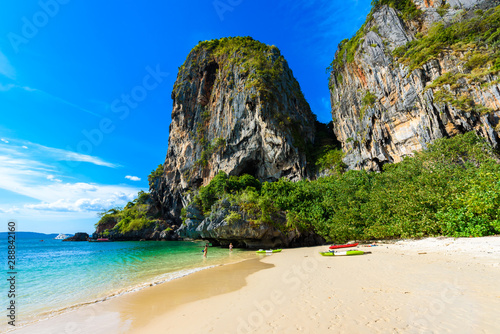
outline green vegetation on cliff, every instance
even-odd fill
[[[200,41],[194,48],[188,56],[185,62],[179,69],[179,78],[184,78],[187,74],[188,69],[196,66],[203,67],[214,61],[217,64],[218,70],[221,74],[218,79],[225,78],[228,85],[231,86],[234,84],[233,77],[233,72],[236,67],[241,67],[243,76],[247,76],[245,89],[250,89],[255,88],[256,92],[264,99],[277,99],[274,93],[278,92],[277,85],[282,79],[286,62],[279,49],[273,45],[270,46],[255,40],[250,37],[239,37],[226,37],[219,39],[204,41]],[[290,83],[293,86],[296,97],[301,103],[307,104],[297,81],[293,77]],[[173,94],[178,95],[181,84],[177,83],[174,87]]]
[[[462,69],[458,67],[454,70],[444,73],[432,82],[426,89],[433,89],[435,102],[448,104],[457,109],[467,112],[488,113],[492,111],[480,104],[476,103],[467,89],[462,89],[465,84],[478,84],[482,86],[490,85],[498,82],[492,82],[491,75],[500,73],[500,5],[485,12],[481,10],[471,11],[460,11],[454,22],[447,24],[439,21],[429,29],[428,33],[394,50],[394,55],[398,57],[398,61],[409,66],[410,71],[421,67],[432,59],[442,58],[444,53],[460,60]]]
[[[470,71],[482,72],[482,75],[500,71],[500,5],[495,8],[492,8],[485,12],[481,11],[463,11],[458,14],[455,21],[449,24],[438,22],[429,29],[428,33],[394,50],[394,54],[400,62],[407,64],[412,70],[420,67],[429,61],[436,58],[443,52],[452,52],[459,57],[464,54],[463,58],[466,68]]]
[[[500,71],[500,6],[484,11],[480,10],[472,11],[460,11],[451,23],[438,22],[432,26],[426,34],[418,34],[416,39],[394,50],[394,54],[400,62],[408,65],[411,71],[438,57],[442,52],[451,52],[456,56],[463,57],[465,68],[472,72],[471,78],[475,78]],[[422,12],[417,8],[412,0],[373,0],[372,9],[365,22],[352,38],[343,40],[339,45],[337,54],[328,70],[339,70],[344,64],[353,62],[355,53],[367,32],[366,25],[372,18],[373,12],[382,6],[387,5],[397,10],[399,16],[405,21],[418,19]],[[444,6],[438,10],[442,15],[450,6]]]
[[[152,226],[156,220],[148,214],[150,207],[148,203],[150,200],[150,194],[142,191],[139,191],[137,198],[130,202],[123,208],[113,208],[99,214],[100,219],[96,225],[96,227],[110,224],[115,226],[111,229],[118,232],[123,233],[140,230]]]
[[[319,171],[330,170],[335,173],[340,174],[344,172],[347,167],[345,163],[341,160],[346,156],[340,148],[336,148],[332,146],[325,146],[322,153],[318,158],[316,162],[316,167],[317,165]]]
[[[415,153],[414,157],[405,158],[402,162],[384,166],[384,173],[373,173],[362,171],[352,171],[312,181],[293,182],[283,179],[273,183],[265,182],[261,184],[251,176],[229,177],[221,172],[206,187],[202,187],[194,202],[208,214],[212,205],[223,199],[229,200],[232,205],[237,205],[249,218],[251,224],[267,223],[274,224],[278,215],[286,215],[286,224],[278,227],[282,230],[298,229],[315,231],[326,239],[341,242],[353,239],[372,239],[444,235],[457,237],[462,236],[483,236],[500,232],[500,166],[493,151],[482,139],[471,132],[448,139],[441,139],[430,145],[427,150]]]
[[[151,188],[155,181],[159,178],[164,174],[164,168],[162,164],[159,164],[155,171],[153,170],[148,177],[149,184],[150,188]]]
[[[395,9],[398,11],[398,15],[404,20],[413,20],[418,18],[423,12],[419,9],[418,9],[413,0],[372,0],[372,8],[371,13],[380,8],[381,6],[386,5]]]
[[[246,174],[239,177],[233,176],[229,176],[221,170],[211,181],[208,185],[200,188],[197,196],[195,197],[194,202],[200,206],[204,212],[209,212],[213,204],[219,199],[221,194],[232,194],[237,193],[250,187],[256,190],[260,190],[261,186],[260,182],[252,176]]]
[[[356,52],[359,46],[363,41],[365,36],[368,31],[366,27],[373,17],[373,13],[381,7],[386,5],[395,9],[400,17],[404,20],[412,20],[416,19],[421,15],[422,11],[416,7],[415,3],[411,0],[373,0],[371,4],[372,8],[366,19],[365,23],[361,27],[352,38],[342,40],[338,46],[338,52],[327,70],[337,73],[336,78],[340,85],[342,78],[340,69],[344,66],[345,63],[352,63]]]
[[[186,179],[202,170],[211,168],[210,163],[215,153],[224,154],[227,140],[229,144],[231,138],[214,138],[217,134],[212,130],[207,130],[216,123],[210,118],[222,107],[228,118],[239,116],[244,107],[259,111],[262,118],[284,133],[303,154],[308,154],[311,138],[311,129],[316,119],[303,95],[300,86],[277,47],[259,42],[250,37],[229,37],[199,42],[188,55],[184,63],[180,68],[172,94],[178,103],[190,105],[185,110],[193,113],[195,129],[190,129],[190,134],[196,142],[195,152],[196,162],[193,169],[185,173]],[[188,98],[200,92],[193,92],[193,83],[199,83],[202,87],[195,86],[203,91],[203,99],[193,103]]]

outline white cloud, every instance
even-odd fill
[[[92,156],[60,149],[44,147],[40,145],[46,152],[51,154],[59,160],[64,161],[86,162],[97,165],[112,168],[116,168],[121,167],[121,165],[108,162],[98,157]]]
[[[16,74],[14,69],[5,55],[0,51],[0,74],[5,76],[11,79],[15,79]]]
[[[11,144],[7,145],[0,142],[0,188],[34,199],[30,204],[24,203],[16,203],[20,208],[22,214],[26,216],[53,215],[61,216],[65,213],[76,212],[75,218],[92,215],[96,212],[118,206],[122,206],[136,197],[141,188],[122,185],[107,185],[89,182],[63,182],[64,179],[72,179],[73,175],[65,175],[64,168],[58,169],[56,161],[73,159],[79,161],[86,161],[100,166],[113,167],[119,166],[95,157],[80,155],[76,153],[32,143],[28,143],[31,149],[27,150],[20,145],[18,140],[10,139]],[[13,207],[1,206],[1,213],[10,213]]]
[[[15,87],[15,85],[11,84],[4,85],[0,83],[0,91],[8,91]]]
[[[46,202],[39,204],[28,204],[23,207],[28,209],[44,211],[63,212],[98,212],[118,206],[122,206],[136,197],[136,193],[131,193],[127,194],[120,192],[114,192],[116,193],[107,194],[103,197],[91,198],[82,198],[70,200],[66,199],[60,199],[56,201],[48,203]],[[104,189],[99,188],[100,192]]]
[[[57,182],[61,182],[63,181],[54,177],[56,176],[52,175],[47,175],[47,179],[51,181]]]
[[[9,91],[13,89],[20,89],[29,92],[35,92],[39,91],[39,90],[26,86],[22,86],[15,84],[7,84],[5,85],[0,83],[0,91]]]
[[[35,88],[10,83],[10,84],[0,84],[0,91],[9,91],[15,89],[23,90],[27,92],[32,92],[37,94],[45,99],[56,101],[60,103],[64,104],[76,109],[92,115],[101,118],[103,117],[97,113],[61,98],[53,95],[45,91]],[[0,75],[1,73],[1,68],[0,69]],[[1,58],[0,62],[1,63]]]
[[[125,178],[130,180],[133,181],[139,181],[142,179],[136,176],[132,176],[128,175],[126,176],[125,177]]]
[[[64,99],[53,95],[42,90],[29,88],[30,87],[20,87],[25,90],[31,89],[31,91],[34,91],[40,94],[46,98],[57,101],[63,104],[65,104],[74,108],[97,117],[102,118],[102,115],[99,115],[99,114],[87,109],[68,101]]]
[[[57,148],[49,147],[27,141],[13,140],[11,138],[10,142],[14,142],[24,149],[28,149],[28,144],[32,149],[30,153],[12,150],[9,152],[18,156],[25,156],[29,153],[33,160],[42,157],[45,159],[51,159],[57,161],[88,162],[95,165],[113,168],[119,168],[121,165],[109,162],[97,157]],[[0,147],[0,153],[5,153],[1,151],[4,151],[8,149],[4,147]],[[0,140],[5,143],[9,143],[8,139],[2,138]]]
[[[1,209],[0,207],[0,213],[12,214],[16,214],[20,212],[18,207],[14,206],[15,207],[12,207],[8,209]]]
[[[0,188],[5,189],[43,202],[38,206],[27,206],[27,208],[36,209],[34,208],[43,209],[57,208],[63,206],[69,209],[62,211],[86,211],[82,208],[90,208],[94,205],[100,204],[99,207],[110,206],[123,205],[136,196],[140,189],[135,187],[116,185],[105,185],[94,183],[77,182],[73,183],[64,183],[62,180],[55,178],[52,173],[56,170],[45,170],[41,163],[41,167],[16,169],[0,166],[0,175],[5,176],[0,179]],[[5,160],[0,157],[0,165],[3,165]],[[82,199],[86,199],[88,202],[78,202]]]

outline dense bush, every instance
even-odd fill
[[[327,239],[339,242],[355,239],[417,237],[438,235],[459,236],[483,236],[500,232],[500,167],[491,148],[472,132],[451,138],[438,140],[427,149],[396,164],[386,165],[383,173],[372,173],[364,171],[352,171],[311,181],[292,182],[284,179],[274,182],[260,183],[251,176],[229,177],[221,171],[207,187],[202,187],[196,200],[207,214],[219,199],[225,198],[241,208],[251,219],[251,223],[276,223],[275,217],[281,213],[286,216],[286,226],[277,226],[282,229],[313,230]]]
[[[345,155],[342,150],[331,146],[325,147],[323,152],[318,158],[316,162],[316,166],[318,167],[319,171],[330,170],[340,174],[344,172],[347,166],[343,163],[342,159],[343,159]]]
[[[261,183],[252,176],[246,174],[239,177],[233,176],[228,176],[224,171],[220,171],[211,181],[208,185],[200,188],[198,194],[194,200],[202,209],[205,212],[209,212],[213,204],[225,194],[230,194],[238,192],[249,187],[258,191],[261,187]]]
[[[137,198],[132,201],[127,203],[123,209],[118,207],[99,213],[100,219],[96,225],[96,226],[116,223],[112,230],[114,230],[123,233],[150,227],[154,224],[156,220],[148,214],[149,207],[148,203],[150,199],[150,194],[143,191],[139,191]],[[110,231],[106,230],[104,235],[109,235]]]

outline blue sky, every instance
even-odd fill
[[[5,232],[8,220],[16,220],[19,230],[52,233],[92,232],[99,211],[116,206],[123,206],[141,190],[148,190],[147,174],[165,160],[172,103],[170,96],[177,72],[189,52],[199,41],[230,36],[250,36],[264,43],[277,46],[285,57],[301,86],[306,98],[321,122],[331,121],[326,69],[333,57],[338,44],[342,39],[351,37],[364,21],[370,7],[370,0],[314,1],[208,0],[204,1],[72,0],[4,0],[0,14],[0,230]]]

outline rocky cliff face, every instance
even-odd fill
[[[435,139],[474,130],[489,141],[495,148],[499,147],[500,86],[498,73],[500,69],[498,29],[499,1],[463,0],[424,0],[402,1],[380,0],[370,14],[365,24],[351,40],[342,42],[332,65],[330,88],[334,131],[346,154],[344,161],[350,168],[359,169],[380,170],[383,164],[401,161],[403,157],[424,148]],[[492,23],[482,24],[489,19]]]
[[[185,62],[180,68],[172,94],[173,103],[172,120],[169,130],[169,143],[167,155],[161,175],[151,180],[151,195],[162,209],[175,217],[179,217],[181,209],[191,200],[190,191],[208,183],[219,170],[225,171],[229,175],[249,174],[263,181],[270,181],[285,177],[295,180],[305,177],[307,173],[306,147],[314,141],[314,130],[315,118],[301,92],[300,87],[279,50],[273,46],[268,46],[249,38],[236,37],[199,43],[189,54]]]
[[[286,218],[284,213],[279,213],[273,217],[274,226],[266,223],[258,224],[250,223],[252,217],[244,210],[236,205],[232,205],[225,199],[224,199],[216,204],[211,213],[206,217],[193,205],[188,205],[185,222],[177,232],[181,237],[195,239],[202,239],[210,241],[212,244],[217,245],[228,246],[231,242],[235,247],[254,248],[265,248],[294,247],[309,246],[322,244],[326,241],[314,232],[302,232],[295,230],[284,232],[279,230],[276,226],[284,226],[286,222]],[[237,213],[237,219],[230,219],[230,213]]]

